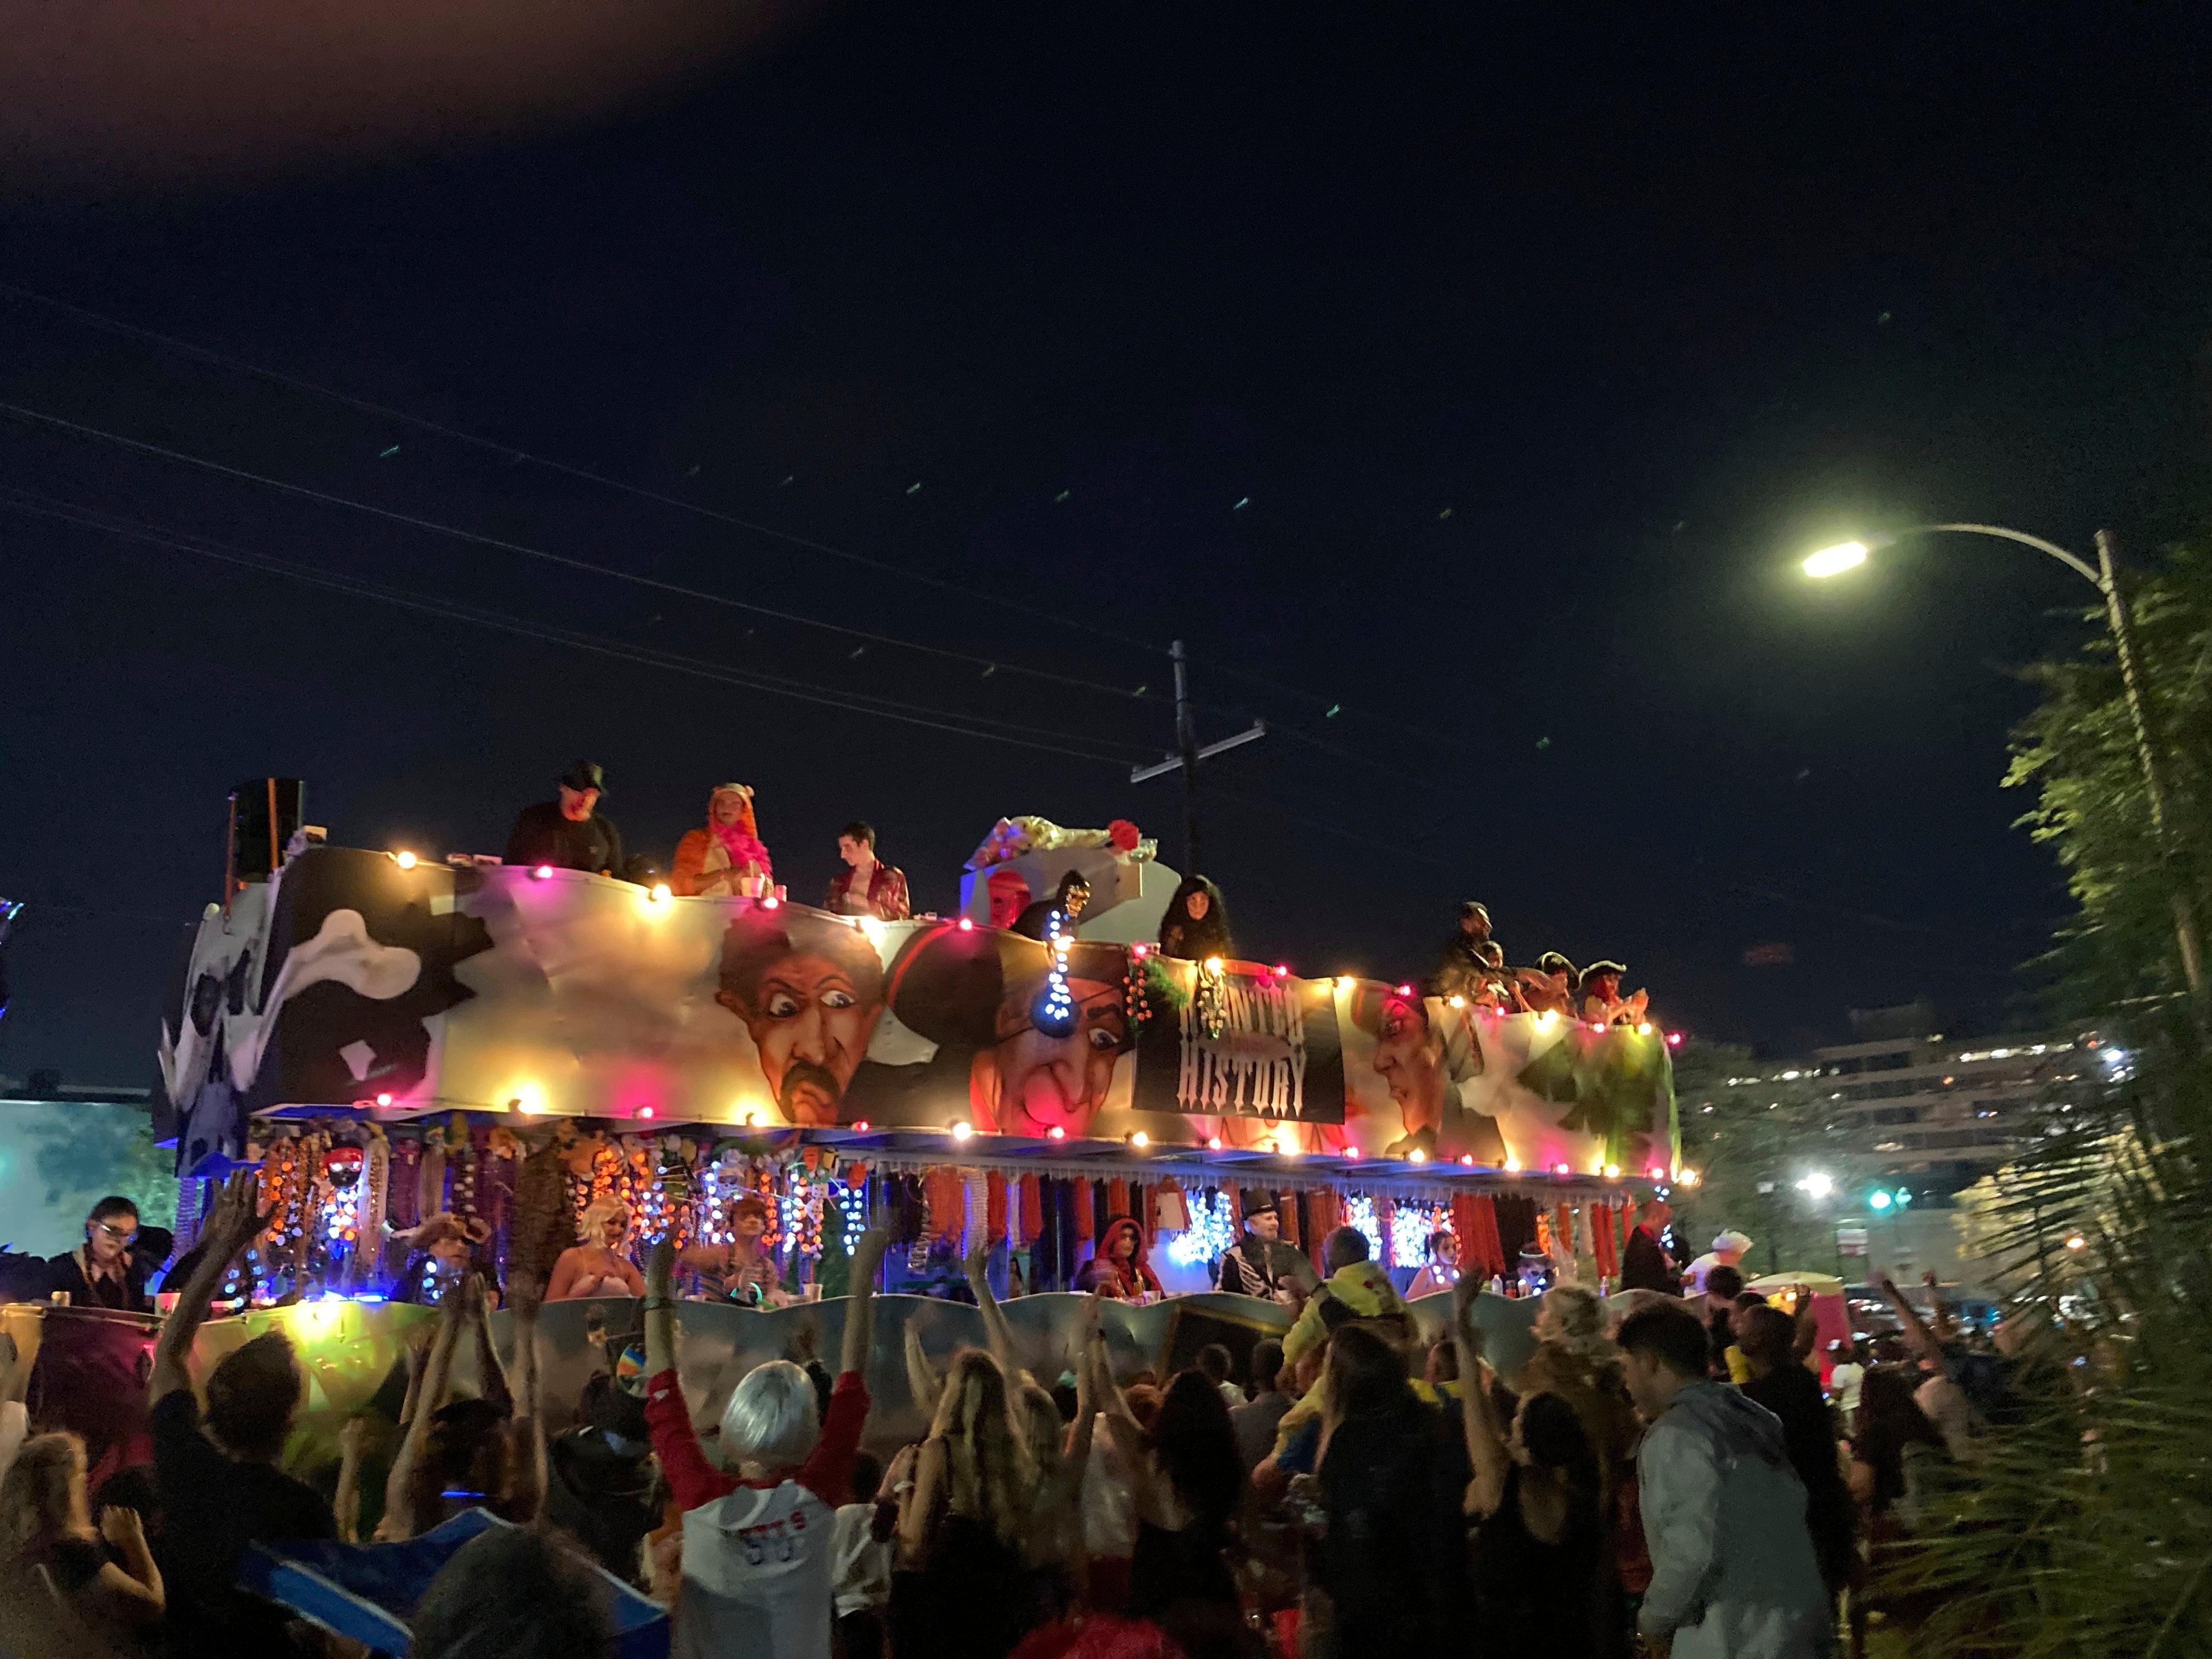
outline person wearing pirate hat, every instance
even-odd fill
[[[1046,1005],[1054,952],[1043,943],[999,930],[963,930],[949,922],[915,935],[893,963],[885,984],[885,999],[898,1021],[950,1054],[969,1053],[967,1114],[977,1129],[1043,1137],[1056,1128],[1075,1139],[1088,1136],[1095,1115],[1106,1105],[1116,1061],[1134,1046],[1124,1001],[1127,959],[1121,945],[1076,940],[1067,951],[1064,972],[1073,1014],[1053,1018]]]
[[[1483,949],[1491,940],[1492,923],[1486,905],[1470,899],[1461,904],[1457,927],[1439,952],[1437,963],[1426,985],[1427,994],[1447,998],[1455,994],[1473,998],[1488,970]]]
[[[603,769],[596,763],[579,760],[559,779],[557,799],[525,807],[515,820],[503,858],[504,864],[611,874],[623,868],[623,842],[617,829],[595,809],[605,793]]]
[[[1626,965],[1609,960],[1601,960],[1586,966],[1580,977],[1578,990],[1581,1017],[1593,1024],[1637,1024],[1644,1019],[1649,994],[1640,991],[1632,997],[1623,997],[1620,988]]]
[[[1279,1239],[1280,1219],[1276,1194],[1261,1189],[1247,1189],[1241,1194],[1243,1230],[1240,1238],[1220,1257],[1218,1287],[1222,1292],[1256,1297],[1297,1309],[1320,1282],[1304,1255]]]

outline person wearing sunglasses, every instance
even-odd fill
[[[85,1243],[47,1261],[47,1292],[67,1292],[72,1305],[143,1313],[153,1312],[153,1303],[144,1289],[148,1279],[168,1255],[173,1237],[167,1230],[142,1226],[136,1205],[128,1198],[112,1194],[94,1204],[85,1222]]]

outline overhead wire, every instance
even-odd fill
[[[21,511],[90,528],[128,540],[167,548],[407,609],[628,661],[948,732],[1121,767],[1130,763],[1128,757],[1066,746],[1074,744],[1114,742],[957,711],[943,710],[714,663],[574,630],[549,627],[461,602],[395,590],[358,578],[339,575],[179,532],[103,514],[100,510],[0,485],[0,502]],[[1035,740],[1046,737],[1060,739],[1056,744]]]

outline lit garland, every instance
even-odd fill
[[[1440,1229],[1449,1230],[1449,1207],[1400,1200],[1395,1206],[1392,1224],[1392,1251],[1395,1261],[1401,1266],[1425,1263],[1430,1237]]]
[[[865,1182],[833,1182],[830,1185],[830,1193],[842,1216],[842,1241],[845,1252],[849,1257],[856,1251],[860,1239],[867,1226],[867,1200]]]
[[[1200,964],[1195,977],[1195,1005],[1198,1019],[1209,1042],[1219,1040],[1227,1024],[1227,996],[1223,958],[1211,956]]]
[[[690,1193],[690,1179],[677,1147],[665,1148],[654,1178],[641,1188],[635,1236],[646,1243],[656,1244],[665,1237],[672,1236],[679,1249],[685,1242],[685,1202]]]
[[[1056,907],[1048,912],[1045,925],[1046,942],[1051,953],[1046,983],[1031,1008],[1032,1024],[1040,1034],[1052,1037],[1064,1037],[1073,1031],[1077,1021],[1077,1009],[1067,981],[1067,961],[1073,938],[1060,909]]]
[[[334,1262],[349,1255],[359,1237],[360,1207],[367,1179],[364,1156],[360,1148],[343,1146],[332,1149],[324,1162],[330,1188],[322,1220],[325,1248]]]
[[[710,1158],[700,1172],[697,1183],[696,1231],[702,1242],[717,1246],[729,1243],[732,1235],[727,1224],[727,1206],[732,1200],[749,1190],[742,1162],[717,1156]]]
[[[1185,1267],[1218,1258],[1235,1243],[1237,1231],[1227,1195],[1217,1191],[1206,1197],[1194,1198],[1186,1194],[1189,1224],[1168,1243],[1166,1253],[1171,1262]]]
[[[1383,1253],[1383,1242],[1373,1200],[1365,1194],[1354,1194],[1346,1201],[1346,1223],[1364,1235],[1370,1246],[1370,1259],[1380,1262]]]
[[[787,1254],[818,1259],[822,1253],[823,1191],[804,1166],[796,1163],[790,1165],[786,1191],[781,1200],[782,1227],[787,1244]]]

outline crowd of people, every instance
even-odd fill
[[[1838,1353],[1825,1390],[1810,1360],[1813,1323],[1747,1291],[1734,1264],[1711,1264],[1694,1297],[1555,1285],[1539,1304],[1534,1354],[1509,1372],[1490,1363],[1472,1279],[1454,1279],[1449,1328],[1428,1342],[1357,1229],[1328,1235],[1318,1275],[1286,1275],[1261,1219],[1224,1272],[1282,1284],[1297,1314],[1283,1339],[1203,1346],[1185,1369],[1116,1378],[1095,1310],[1065,1367],[1032,1370],[990,1287],[985,1246],[963,1264],[988,1339],[937,1368],[908,1326],[905,1378],[928,1429],[910,1444],[868,1450],[875,1285],[887,1235],[860,1237],[835,1373],[805,1352],[749,1370],[704,1436],[677,1375],[679,1252],[659,1246],[638,1287],[579,1244],[539,1275],[509,1271],[512,1355],[497,1351],[480,1281],[465,1276],[379,1401],[344,1426],[337,1465],[312,1485],[284,1464],[308,1383],[286,1338],[265,1334],[228,1352],[196,1390],[185,1362],[229,1265],[267,1226],[245,1172],[228,1183],[151,1358],[151,1465],[116,1468],[92,1491],[82,1443],[0,1407],[0,1651],[11,1658],[245,1653],[257,1659],[347,1650],[237,1581],[250,1542],[408,1540],[472,1508],[506,1521],[458,1550],[412,1608],[414,1651],[426,1659],[610,1655],[610,1575],[668,1610],[674,1653],[708,1659],[1106,1654],[1204,1659],[1440,1651],[1814,1656],[1850,1639],[1870,1605],[1869,1565],[1925,1524],[1947,1480],[2021,1412],[2012,1364],[1889,1291],[1902,1328],[1880,1351]],[[569,1431],[548,1437],[538,1376],[536,1322],[548,1280],[644,1301],[641,1340],[610,1339]],[[477,1397],[453,1397],[456,1358],[474,1350]]]

